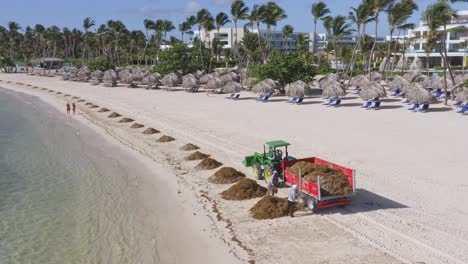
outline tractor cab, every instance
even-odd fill
[[[286,160],[288,156],[288,147],[290,144],[282,140],[276,140],[278,141],[274,141],[266,142],[264,148],[264,153],[267,158],[273,161],[281,162],[283,160],[283,156]],[[268,148],[268,152],[266,152],[266,145]],[[284,146],[284,150],[283,152],[283,148]]]

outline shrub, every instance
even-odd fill
[[[114,69],[114,65],[106,58],[102,57],[98,57],[100,58],[96,58],[90,61],[88,65],[88,69],[91,71],[99,70],[104,72],[105,71],[110,69]]]

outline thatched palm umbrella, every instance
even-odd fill
[[[242,90],[242,86],[239,83],[232,81],[228,82],[224,85],[223,90],[223,92],[230,93],[238,93]]]
[[[407,61],[405,61],[404,62],[403,57],[401,57],[397,64],[395,68],[397,70],[404,70],[408,69]]]
[[[115,87],[117,84],[117,75],[115,71],[111,69],[104,72],[104,76],[103,78],[104,82],[109,84],[113,87]]]
[[[198,86],[199,84],[199,82],[193,74],[188,74],[182,77],[182,87],[187,89],[191,89]]]
[[[346,91],[345,90],[341,85],[340,83],[334,80],[330,80],[324,83],[323,84],[323,89],[322,96],[329,97],[338,98],[346,95]]]
[[[410,81],[413,82],[417,82],[422,83],[426,80],[430,78],[425,75],[420,73],[416,73],[418,74],[413,75]]]
[[[361,87],[368,83],[369,82],[368,78],[363,75],[359,75],[354,77],[351,79],[351,86],[356,87]]]
[[[455,79],[455,83],[458,84],[463,84],[465,80],[468,80],[468,74],[458,74],[460,75],[456,75],[454,79]]]
[[[456,95],[455,101],[457,102],[468,103],[468,88],[464,88],[463,90]]]
[[[373,72],[372,75],[372,79],[370,79],[370,81],[375,82],[380,82],[383,78],[382,74],[377,72]],[[367,76],[369,80],[369,78],[371,76]]]
[[[158,84],[158,79],[159,81],[158,75],[152,74],[150,74],[142,79],[142,84],[150,87],[157,86]]]
[[[204,71],[197,70],[193,75],[195,76],[195,78],[199,79],[205,74]]]
[[[389,59],[387,63],[387,58],[384,58],[379,67],[379,71],[382,72],[386,71],[390,71],[392,70],[393,58],[390,58],[390,61]]]
[[[104,74],[103,72],[99,70],[96,70],[92,72],[91,75],[93,79],[101,80],[103,78]]]
[[[87,69],[81,68],[83,69],[80,69],[77,75],[78,79],[83,82],[85,82],[89,80],[89,71]]]
[[[262,82],[271,87],[273,90],[278,89],[279,89],[279,86],[277,82],[271,79],[268,78],[263,81]]]
[[[309,85],[302,81],[299,80],[297,81],[287,85],[285,89],[286,95],[289,97],[303,97],[311,92],[311,88]]]
[[[256,83],[256,78],[244,78],[246,79],[242,79],[242,85],[248,89],[249,90],[253,88],[253,87]]]
[[[388,83],[388,85],[389,89],[394,90],[403,90],[403,88],[409,86],[410,84],[410,82],[404,78],[400,76],[397,75],[393,77],[393,80]]]
[[[200,83],[203,84],[207,84],[209,80],[213,79],[215,77],[211,74],[206,74],[202,76],[199,79]]]
[[[213,79],[209,80],[207,84],[203,87],[206,89],[213,90],[220,89],[224,86],[224,82],[219,78],[215,77]]]
[[[134,81],[134,76],[131,72],[127,70],[124,70],[119,73],[120,78],[120,82],[124,84],[128,85],[128,87],[133,87],[135,86]]]
[[[252,91],[253,93],[258,94],[270,93],[274,93],[275,90],[274,87],[273,87],[268,84],[264,82],[261,82],[253,86]]]
[[[420,85],[413,85],[413,88],[408,91],[405,95],[406,98],[412,102],[419,104],[432,104],[437,102],[437,100],[434,95],[429,92],[429,91],[425,89]]]
[[[175,87],[181,83],[179,76],[174,73],[170,73],[166,75],[161,79],[161,82],[164,86],[169,87]]]
[[[420,59],[418,58],[420,57],[415,57],[409,68],[411,71],[420,72],[423,70],[424,66]]]
[[[385,88],[378,83],[376,82],[370,82],[363,86],[361,91],[359,95],[362,99],[366,101],[369,100],[376,98],[382,98],[386,97],[386,92]]]

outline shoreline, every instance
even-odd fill
[[[453,208],[429,207],[435,198],[425,201],[427,192],[418,192],[411,197],[408,186],[402,186],[406,178],[413,184],[421,184],[421,177],[411,178],[413,169],[410,164],[394,167],[398,163],[415,155],[419,163],[430,156],[410,149],[400,157],[392,157],[386,151],[389,146],[401,152],[400,146],[411,142],[399,135],[405,130],[395,130],[391,121],[382,120],[379,127],[368,127],[365,134],[360,135],[361,131],[340,131],[336,133],[324,126],[322,132],[313,130],[313,126],[302,124],[306,130],[296,132],[292,140],[294,152],[302,156],[314,154],[338,163],[346,164],[358,170],[358,195],[350,208],[331,210],[326,214],[312,215],[291,220],[287,218],[264,221],[254,221],[249,217],[248,210],[256,201],[242,201],[235,204],[221,200],[216,194],[228,186],[212,186],[206,183],[206,179],[212,172],[193,172],[194,162],[182,162],[183,154],[176,150],[181,143],[194,143],[224,163],[250,175],[240,162],[242,156],[260,148],[265,138],[282,137],[288,141],[287,127],[294,127],[289,119],[270,136],[267,127],[260,127],[269,121],[256,120],[246,112],[272,113],[272,119],[277,115],[280,121],[287,117],[287,113],[281,116],[275,108],[280,102],[269,104],[259,104],[244,102],[227,102],[219,96],[151,91],[140,89],[93,87],[85,83],[73,83],[60,81],[55,78],[47,78],[1,74],[0,79],[18,80],[78,96],[132,118],[148,127],[153,127],[177,139],[175,143],[161,144],[133,139],[140,137],[141,131],[130,130],[125,126],[108,120],[80,104],[87,114],[83,116],[83,122],[112,131],[119,144],[132,139],[133,151],[144,150],[160,158],[165,168],[175,169],[178,181],[177,186],[182,186],[182,193],[191,198],[196,197],[211,218],[203,222],[211,221],[210,228],[217,239],[230,241],[232,249],[243,261],[253,260],[257,263],[279,263],[311,260],[337,262],[345,260],[349,263],[390,263],[424,261],[435,263],[442,260],[451,263],[460,263],[467,258],[463,250],[468,237],[467,227],[461,221],[466,211],[465,207],[460,208],[449,220],[443,213]],[[219,211],[232,223],[234,232],[243,246],[251,250],[252,256],[239,244],[232,242],[233,236],[224,227],[225,223],[216,221],[215,213],[210,210],[212,205],[200,197],[199,190],[206,190],[209,196],[218,202]],[[351,153],[352,148],[342,140],[352,138],[371,137],[380,133],[388,141],[395,137],[404,142],[381,143],[382,152],[375,152],[375,144],[358,143],[359,152]],[[316,116],[317,124],[343,115],[348,117],[361,109],[336,109],[319,108],[324,117]],[[42,100],[62,100],[55,103],[63,108],[63,97],[33,90],[29,87],[0,82],[0,86],[5,86],[29,93],[37,93]],[[414,138],[408,118],[398,109],[393,112],[365,112],[365,117],[373,121],[379,114],[387,118],[394,113],[408,128],[407,136]],[[417,115],[421,131],[425,131],[433,118],[448,116],[443,112]],[[447,129],[464,127],[463,121],[448,117]],[[305,107],[297,107],[291,110],[281,106],[289,112],[294,111],[299,116],[306,116]],[[461,172],[459,160],[455,159],[446,164],[456,165],[452,172]],[[433,168],[434,172],[425,171],[432,182],[440,170]],[[425,239],[437,234],[441,239],[441,243]],[[306,138],[308,130],[322,141]],[[463,187],[454,188],[449,184],[443,188],[461,192]],[[344,118],[341,123],[345,126],[357,121]],[[218,118],[212,110],[218,108],[224,115]],[[344,139],[336,138],[339,132],[348,132]],[[291,256],[292,249],[301,252],[302,256]],[[430,190],[435,183],[430,182],[422,187]],[[454,148],[455,153],[464,155],[462,148]],[[446,146],[434,141],[433,148]],[[240,110],[238,103],[251,108]],[[465,180],[456,179],[457,184],[465,184]],[[447,238],[462,242],[458,246]],[[418,146],[423,139],[417,139],[414,143]],[[392,178],[392,174],[405,176]],[[149,93],[152,98],[143,98]],[[331,134],[329,139],[322,135]],[[373,153],[366,156],[359,153]],[[165,99],[157,99],[162,94]],[[315,239],[318,232],[321,237]],[[402,221],[405,225],[399,226]]]

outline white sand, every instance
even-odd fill
[[[274,97],[272,102],[264,104],[248,99],[233,102],[223,99],[221,95],[190,94],[182,92],[148,91],[143,89],[113,88],[73,82],[64,82],[57,78],[32,77],[20,74],[0,74],[0,86],[19,90],[38,95],[48,101],[64,100],[64,97],[4,82],[9,80],[69,93],[122,114],[177,138],[176,142],[161,144],[147,139],[159,136],[141,136],[142,129],[132,130],[101,114],[80,104],[80,110],[86,113],[82,116],[138,153],[152,157],[157,162],[168,161],[164,167],[177,177],[166,177],[169,187],[183,192],[173,201],[187,210],[183,217],[192,221],[190,213],[195,214],[191,231],[203,235],[203,241],[220,249],[228,247],[232,255],[243,261],[253,259],[257,263],[373,263],[415,262],[436,263],[468,263],[468,205],[463,203],[463,196],[468,190],[467,168],[468,144],[464,137],[468,130],[468,117],[459,116],[455,111],[440,104],[431,107],[435,110],[424,114],[409,112],[399,100],[384,101],[382,111],[367,111],[360,108],[361,101],[357,98],[344,100],[341,108],[328,108],[321,105],[318,98],[306,99],[304,106],[287,105],[284,97]],[[356,169],[358,193],[351,206],[327,210],[321,214],[262,221],[253,220],[247,212],[257,200],[238,202],[226,202],[217,195],[228,186],[213,186],[205,180],[213,172],[196,172],[192,169],[196,162],[181,161],[185,154],[176,149],[188,142],[194,143],[223,163],[253,174],[241,164],[243,156],[261,150],[263,142],[275,139],[283,139],[293,144],[289,152],[296,157],[317,156]],[[212,209],[215,200],[223,220],[218,221]],[[193,251],[201,252],[202,246],[197,242],[190,241]],[[206,192],[211,201],[201,196],[200,191]],[[226,228],[226,219],[232,222],[232,228]],[[213,250],[202,250],[205,255],[213,254]],[[242,93],[243,98],[254,97],[248,93]],[[241,243],[241,247],[232,238],[233,234]],[[199,231],[202,226],[206,226],[206,232]]]

